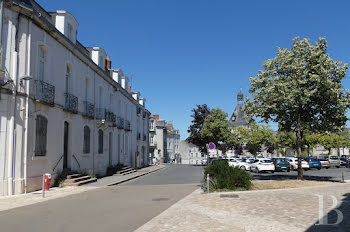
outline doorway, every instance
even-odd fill
[[[63,153],[63,169],[67,169],[68,167],[68,147],[69,143],[68,145],[69,139],[69,126],[68,122],[65,121],[64,124],[64,136]]]

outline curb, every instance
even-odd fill
[[[124,180],[119,181],[112,183],[104,185],[106,186],[113,186],[126,182],[130,180],[135,179],[142,176],[158,171],[167,167],[164,166],[162,167],[161,167],[158,169],[154,170],[144,173],[143,173],[139,175],[128,178]]]

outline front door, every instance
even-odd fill
[[[67,169],[68,167],[68,143],[69,139],[68,141],[69,130],[69,126],[68,122],[65,121],[64,124],[64,137],[63,158],[63,169]]]

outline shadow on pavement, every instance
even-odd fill
[[[278,174],[277,173],[273,174],[257,174],[251,173],[251,174],[255,181],[256,180],[296,180],[297,178],[297,173],[296,175],[292,175]],[[334,178],[330,176],[308,176],[308,175],[304,173],[304,179],[307,180],[320,181],[324,181],[339,182],[339,180],[334,180]]]
[[[326,201],[324,201],[325,208],[325,212],[329,211],[328,212],[327,215],[322,218],[322,219],[318,221],[312,226],[305,231],[310,232],[346,232],[350,231],[350,193],[348,193],[342,196],[346,196],[345,197],[340,203],[338,207],[334,210],[328,211],[328,208],[332,206],[330,202],[327,206]],[[323,196],[325,200],[331,199],[330,196]]]

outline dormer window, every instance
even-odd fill
[[[67,35],[68,39],[71,39],[69,40],[73,41],[73,29],[72,25],[68,23],[67,31]]]

